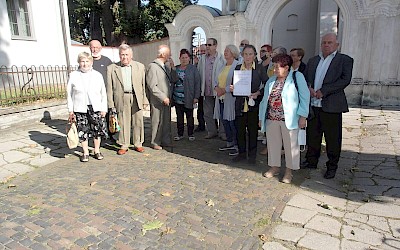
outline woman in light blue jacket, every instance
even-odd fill
[[[291,183],[292,177],[292,170],[298,170],[300,167],[300,148],[298,144],[298,130],[306,127],[306,117],[308,116],[309,108],[310,94],[303,74],[299,72],[295,73],[297,84],[296,86],[291,68],[293,61],[289,55],[278,55],[273,58],[274,70],[274,76],[270,78],[266,84],[264,96],[259,108],[259,116],[261,131],[267,133],[268,156],[268,165],[272,167],[263,176],[270,178],[279,174],[281,162],[281,153],[282,141],[285,151],[286,170],[282,182],[287,183]]]

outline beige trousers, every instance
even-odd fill
[[[268,165],[272,167],[281,167],[281,155],[282,141],[284,147],[285,153],[285,157],[286,167],[293,170],[297,170],[300,169],[300,147],[298,144],[298,129],[291,130],[287,129],[284,121],[279,121],[267,120],[267,134],[268,156]]]
[[[143,115],[143,111],[138,108],[138,104],[135,95],[131,94],[124,93],[124,106],[122,112],[118,113],[118,118],[121,128],[118,138],[118,142],[121,146],[121,149],[128,149],[131,141],[131,133],[133,130],[133,136],[132,140],[135,147],[142,147],[144,140],[144,128]]]

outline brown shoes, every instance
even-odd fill
[[[127,153],[128,149],[119,149],[117,152],[118,155],[123,155]]]
[[[282,180],[283,183],[290,184],[292,180],[293,176],[292,174],[292,170],[287,168],[284,176]]]
[[[268,149],[266,146],[265,148],[261,150],[259,154],[262,155],[268,155]]]
[[[278,167],[271,167],[268,171],[263,174],[264,177],[268,178],[272,178],[274,176],[278,175],[280,171],[280,168]]]
[[[162,147],[158,145],[154,145],[151,147],[155,150],[162,150]]]
[[[140,153],[143,153],[144,152],[144,148],[142,147],[135,147],[134,150]]]

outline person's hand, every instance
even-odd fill
[[[165,98],[163,101],[163,103],[165,106],[169,106],[170,104],[170,99],[169,98]]]
[[[305,117],[300,116],[298,124],[300,129],[305,128],[307,124],[307,121]]]
[[[254,99],[258,99],[256,98],[260,95],[260,91],[259,90],[257,91],[256,92],[251,94],[250,97],[250,98]]]
[[[233,93],[234,87],[233,85],[230,85],[230,92]]]
[[[223,89],[219,87],[215,87],[215,91],[217,92],[217,96],[219,97],[225,94],[225,89]]]
[[[174,62],[172,58],[171,57],[168,61],[171,68],[171,69],[175,70],[176,68],[174,64]]]
[[[258,127],[261,127],[261,120],[259,120],[258,123]]]
[[[198,99],[193,99],[193,104],[194,104],[198,103]]]
[[[310,95],[312,97],[316,97],[316,92],[313,88],[309,87]]]
[[[100,112],[101,116],[101,117],[105,117],[106,116],[106,112],[102,111]]]
[[[317,90],[315,96],[317,99],[321,99],[323,96],[322,92],[320,91],[322,90]]]
[[[68,121],[70,123],[75,122],[75,117],[74,112],[70,112],[69,114]]]

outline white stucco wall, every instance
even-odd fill
[[[291,1],[286,5],[282,9],[277,15],[273,22],[273,26],[272,47],[282,46],[286,48],[288,53],[293,48],[299,47],[305,49],[305,55],[302,61],[306,62],[310,57],[314,56],[316,47],[315,40],[318,16],[318,0],[297,0],[295,1]],[[288,16],[293,14],[297,16],[297,30],[288,30]]]
[[[10,66],[13,65],[19,66],[26,65],[66,65],[66,63],[60,12],[59,5],[59,1],[51,0],[29,1],[31,6],[31,20],[34,36],[34,40],[22,40],[12,39],[5,0],[0,0],[0,65]],[[66,0],[64,0],[64,9],[66,12]],[[67,25],[67,37],[69,37],[69,29]],[[69,14],[65,12],[66,17]]]

